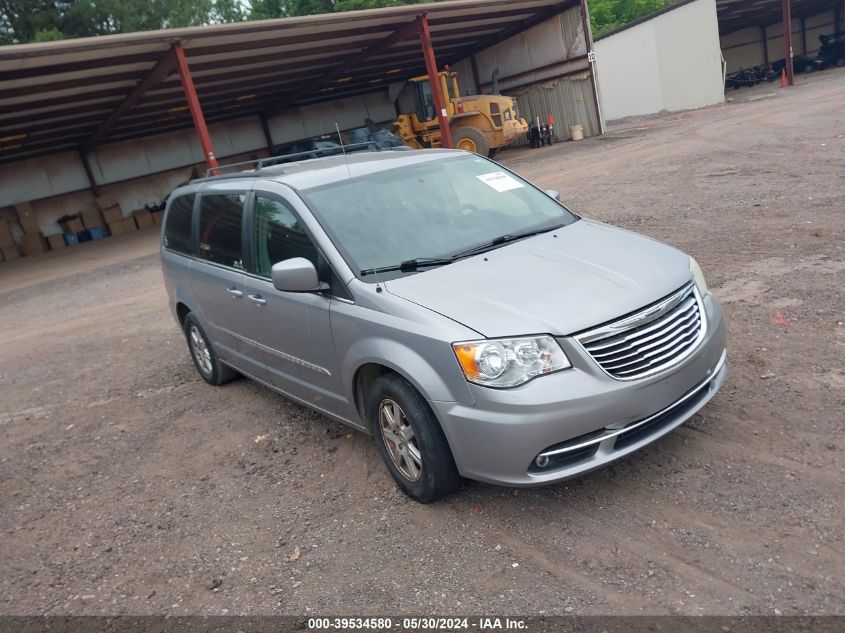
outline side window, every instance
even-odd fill
[[[177,197],[171,202],[164,233],[164,247],[186,254],[192,254],[191,239],[192,213],[194,202],[194,194]]]
[[[317,250],[306,233],[301,223],[288,206],[279,201],[257,195],[255,201],[254,251],[256,274],[269,278],[273,264],[295,257],[307,258],[318,268],[318,259]]]
[[[199,257],[210,262],[241,269],[243,268],[242,244],[242,229],[244,204],[246,196],[242,194],[202,194],[201,199],[199,241]]]

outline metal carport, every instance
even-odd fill
[[[411,77],[448,65],[459,71],[464,85],[489,93],[496,69],[503,92],[516,97],[525,117],[553,115],[565,139],[569,123],[583,124],[586,136],[602,133],[590,52],[592,45],[585,0],[457,0],[446,2],[321,15],[0,47],[0,221],[7,220],[17,242],[35,231],[46,237],[61,231],[56,219],[95,205],[96,194],[116,199],[126,213],[142,208],[148,200],[160,199],[201,161],[212,167],[220,154],[229,161],[269,154],[275,145],[328,132],[309,128],[308,120],[340,120],[349,129],[363,124],[364,111],[380,122],[394,119],[391,90]],[[33,210],[25,223],[20,207]]]
[[[791,59],[795,53],[794,38],[798,36],[800,53],[807,54],[810,50],[807,37],[809,19],[830,13],[830,24],[825,18],[812,28],[817,31],[829,27],[832,32],[840,33],[843,27],[843,15],[845,11],[845,0],[717,0],[717,11],[723,51],[727,52],[726,58],[731,56],[730,50],[747,49],[737,54],[737,59],[749,60],[733,64],[728,60],[728,69],[766,64],[776,58]],[[787,83],[792,86],[794,81],[792,64],[786,64]],[[772,46],[773,38],[777,42]]]

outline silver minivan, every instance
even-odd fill
[[[726,377],[726,335],[721,310],[694,260],[680,251],[643,236],[579,217],[560,203],[555,192],[542,191],[507,168],[477,155],[451,150],[387,151],[312,159],[197,180],[172,192],[162,229],[161,258],[170,306],[184,332],[193,361],[204,381],[218,386],[242,374],[330,417],[372,435],[392,477],[410,497],[430,503],[459,488],[463,477],[506,486],[535,486],[569,478],[616,460],[646,445],[683,423],[711,399]]]

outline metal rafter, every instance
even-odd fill
[[[291,97],[278,105],[270,114],[277,112],[294,103],[305,94],[317,92],[330,82],[341,77],[345,73],[361,65],[366,59],[389,49],[398,42],[406,40],[415,35],[417,31],[417,19],[405,24],[375,43],[326,73],[317,80],[304,86]]]
[[[124,114],[141,100],[148,91],[157,86],[172,73],[176,70],[177,62],[175,51],[172,47],[153,67],[149,72],[114,110],[104,122],[99,126],[83,148],[85,154],[98,143],[97,142],[106,137],[110,131]]]

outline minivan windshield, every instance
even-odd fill
[[[434,160],[373,173],[313,188],[302,192],[316,216],[353,269],[359,274],[395,267],[397,273],[415,272],[423,267],[399,265],[410,262],[432,265],[447,264],[454,258],[503,244],[526,235],[554,229],[574,222],[578,218],[543,192],[490,160],[474,155]]]

